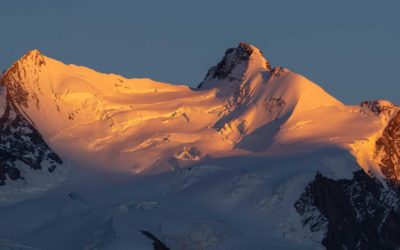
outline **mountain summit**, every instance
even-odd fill
[[[262,52],[256,47],[251,45],[244,42],[242,42],[235,48],[231,48],[226,51],[224,56],[220,62],[215,66],[211,67],[202,83],[199,84],[198,88],[216,87],[212,84],[223,80],[232,81],[236,80],[237,81],[241,81],[244,75],[249,68],[261,70],[272,71],[269,63],[264,57]]]
[[[192,245],[205,249],[237,247],[241,249],[266,248],[266,236],[274,249],[313,248],[324,246],[328,249],[394,249],[400,245],[396,232],[400,229],[400,168],[399,164],[400,134],[398,130],[400,123],[399,107],[385,100],[367,101],[357,106],[345,105],[310,80],[284,67],[271,67],[259,49],[242,41],[236,48],[228,49],[220,62],[210,69],[197,89],[145,79],[127,79],[118,75],[100,73],[82,66],[67,65],[33,49],[12,65],[0,78],[0,136],[2,144],[0,151],[0,191],[4,200],[14,200],[16,190],[25,190],[28,195],[58,184],[65,187],[27,202],[29,206],[18,207],[9,219],[5,210],[0,211],[0,221],[20,220],[31,206],[44,213],[37,223],[24,225],[30,230],[22,232],[16,228],[0,227],[0,236],[22,239],[40,249],[56,249],[95,248],[123,249],[143,241],[143,234],[154,241],[175,249],[189,249]],[[127,185],[110,184],[110,175],[134,176]],[[69,180],[67,174],[72,169],[70,163],[83,173],[78,181]],[[97,185],[108,194],[101,197],[93,189]],[[130,222],[142,232],[137,235],[131,232]],[[61,242],[46,242],[50,234]],[[78,246],[71,243],[71,234],[78,238]],[[77,190],[64,194],[71,187]],[[89,198],[83,197],[80,191],[88,194]],[[158,239],[153,233],[160,234],[162,239]],[[60,184],[66,178],[70,183]]]

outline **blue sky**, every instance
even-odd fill
[[[31,49],[38,48],[47,55],[62,61],[90,67],[102,72],[113,72],[128,77],[147,77],[166,82],[186,84],[196,86],[205,75],[209,67],[217,63],[227,48],[235,46],[242,40],[259,47],[272,65],[282,65],[309,78],[346,103],[355,104],[368,99],[388,99],[400,105],[400,82],[399,78],[400,54],[400,1],[311,1],[307,0],[301,1],[219,1],[215,0],[189,1],[123,1],[87,0],[67,1],[45,0],[39,1],[25,0],[1,1],[0,8],[0,68],[5,69],[15,60]]]

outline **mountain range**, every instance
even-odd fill
[[[365,101],[357,105],[346,105],[306,78],[286,68],[272,65],[255,46],[242,42],[237,47],[228,49],[220,62],[211,68],[197,88],[160,82],[145,78],[127,79],[119,75],[100,73],[82,66],[68,65],[44,55],[38,50],[29,51],[0,76],[0,221],[0,248],[9,249],[319,249],[400,249],[400,239],[397,234],[400,229],[400,107],[386,100]]]

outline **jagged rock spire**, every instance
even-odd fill
[[[249,65],[252,58],[262,58],[262,66],[267,70],[271,70],[269,62],[263,57],[263,53],[257,48],[254,46],[244,42],[240,42],[236,48],[229,48],[222,59],[217,65],[210,68],[206,76],[197,88],[203,88],[205,85],[205,83],[211,81],[212,79],[221,80],[228,79],[230,81],[238,77],[233,76],[233,72],[240,67],[240,72],[236,72],[235,76],[236,75],[243,74],[246,69]]]

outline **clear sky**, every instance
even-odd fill
[[[388,99],[400,105],[400,69],[400,1],[341,0],[331,1],[315,0],[231,1],[206,0],[196,1],[166,1],[72,0],[68,1],[46,0],[5,0],[0,2],[0,68],[5,69],[15,60],[31,49],[38,48],[47,55],[65,62],[87,66],[102,72],[112,72],[128,77],[147,77],[166,82],[186,84],[196,87],[205,75],[209,67],[217,63],[227,48],[235,46],[242,40],[259,47],[272,65],[282,65],[309,78],[346,103],[354,104],[367,99]]]

